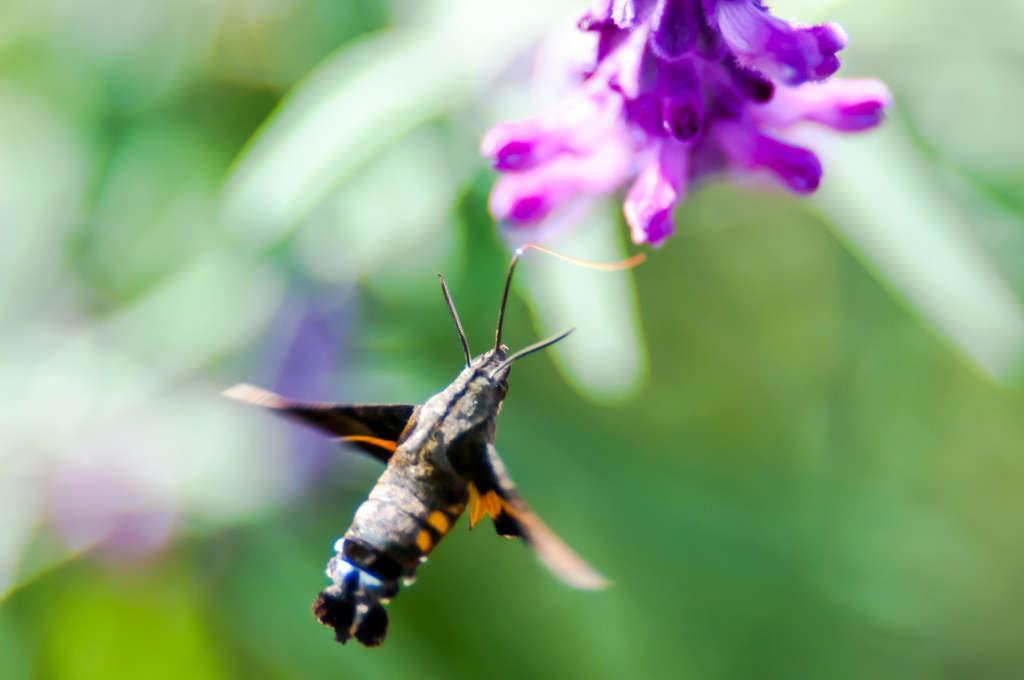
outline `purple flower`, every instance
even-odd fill
[[[671,213],[691,182],[711,175],[764,175],[796,194],[810,193],[818,187],[823,167],[814,152],[786,141],[795,127],[810,122],[849,133],[878,125],[892,101],[887,88],[878,80],[825,80],[840,67],[836,54],[846,43],[845,33],[835,24],[808,26],[788,23],[772,16],[759,0],[598,0],[577,25],[596,36],[594,62],[581,76],[579,86],[567,99],[535,117],[495,125],[482,139],[481,151],[503,175],[492,190],[490,204],[493,214],[510,229],[533,227],[577,199],[613,192],[634,176],[623,207],[634,241],[658,246],[675,231]]]

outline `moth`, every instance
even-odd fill
[[[334,629],[337,642],[344,643],[352,637],[367,647],[378,647],[385,639],[389,621],[383,605],[397,594],[400,582],[408,586],[415,578],[417,569],[468,507],[470,529],[489,514],[499,535],[520,538],[535,550],[542,563],[571,587],[597,590],[608,582],[577,555],[544,524],[524,501],[510,478],[494,444],[498,412],[508,392],[508,376],[513,362],[564,339],[574,328],[509,355],[501,340],[506,304],[520,249],[514,254],[506,277],[493,349],[473,358],[446,283],[440,273],[441,288],[464,349],[466,366],[448,387],[422,404],[350,405],[292,400],[244,383],[227,390],[225,396],[270,409],[288,418],[307,424],[380,460],[387,466],[366,500],[358,508],[350,528],[334,545],[335,553],[325,570],[332,584],[318,594],[312,609],[319,622]],[[616,265],[599,265],[603,268],[632,267],[642,256]]]

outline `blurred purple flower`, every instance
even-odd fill
[[[175,484],[172,470],[155,450],[144,430],[130,424],[80,442],[75,456],[60,461],[53,473],[49,514],[57,533],[72,552],[91,550],[94,555],[114,561],[132,561],[142,559],[159,551],[166,545],[178,523],[179,509],[175,501]]]
[[[659,245],[674,232],[672,209],[684,197],[687,183],[712,175],[764,175],[795,193],[810,193],[818,187],[823,167],[813,151],[785,142],[789,130],[805,120],[848,133],[877,126],[892,101],[886,86],[874,79],[825,81],[840,67],[836,54],[847,42],[839,25],[804,26],[775,19],[758,0],[598,0],[577,25],[597,36],[594,65],[581,74],[581,86],[560,104],[534,117],[495,125],[483,138],[481,151],[503,175],[492,190],[491,212],[510,229],[536,226],[557,209],[579,197],[611,193],[635,176],[623,207],[635,242]]]
[[[350,288],[331,287],[326,290],[313,292],[294,291],[284,303],[278,313],[279,327],[288,331],[289,337],[277,337],[284,350],[277,376],[272,379],[277,392],[287,395],[307,395],[311,399],[329,400],[333,392],[333,385],[339,360],[344,358],[347,337],[351,329],[353,316],[356,310]],[[290,432],[293,443],[292,450],[294,473],[300,485],[305,486],[318,477],[329,461],[336,458],[337,444],[308,428],[292,428]]]

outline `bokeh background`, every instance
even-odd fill
[[[473,348],[488,346],[509,252],[486,210],[493,174],[475,154],[481,132],[498,120],[535,111],[550,95],[544,77],[581,2],[438,0],[4,0],[0,16],[0,678],[171,678],[1021,678],[1024,670],[1024,403],[1021,390],[1024,275],[1024,5],[1010,0],[785,0],[772,5],[782,17],[841,22],[851,36],[840,75],[882,77],[898,101],[883,130],[842,140],[817,140],[828,152],[824,186],[811,201],[711,184],[692,193],[676,214],[680,232],[631,274],[598,274],[529,254],[508,311],[506,342],[515,349],[571,324],[581,329],[557,350],[516,364],[496,442],[521,490],[542,517],[615,585],[601,592],[574,592],[552,578],[520,544],[460,523],[389,608],[392,627],[383,649],[337,645],[308,612],[333,545],[381,470],[379,464],[218,394],[243,379],[297,397],[354,402],[417,402],[446,386],[461,366],[461,351],[433,272],[445,271]],[[633,251],[614,203],[550,243],[575,255],[611,260]]]

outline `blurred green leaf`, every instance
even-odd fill
[[[854,250],[892,286],[894,294],[906,301],[977,366],[994,378],[1004,379],[1018,370],[1024,345],[1024,315],[1020,300],[970,234],[956,205],[951,202],[905,139],[896,121],[891,121],[881,130],[871,135],[836,141],[842,148],[829,171],[829,176],[815,199]]]
[[[469,97],[479,85],[538,37],[551,20],[569,11],[569,3],[519,2],[512,13],[497,0],[461,0],[437,3],[430,27],[385,33],[346,48],[318,68],[286,100],[245,153],[232,174],[225,192],[224,213],[227,224],[244,241],[263,247],[282,237],[335,187],[417,125],[452,110]]]

